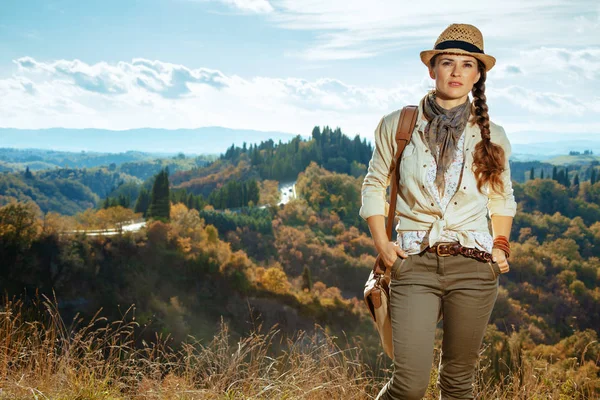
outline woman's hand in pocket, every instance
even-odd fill
[[[389,268],[394,264],[398,257],[404,258],[408,257],[407,253],[400,248],[396,242],[386,241],[382,246],[378,246],[377,250],[378,250],[381,260],[386,267]],[[378,265],[378,273],[385,273],[381,269],[382,265]]]
[[[492,260],[497,263],[501,273],[503,274],[509,272],[510,268],[510,267],[506,258],[506,253],[502,250],[497,248],[493,248],[492,251]]]

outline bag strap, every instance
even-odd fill
[[[392,182],[390,198],[390,204],[386,226],[386,230],[388,238],[391,242],[394,225],[398,186],[399,170],[401,158],[403,152],[406,146],[410,141],[416,122],[418,114],[418,107],[413,105],[408,105],[403,108],[400,115],[395,138],[397,145],[396,155],[392,161],[390,168],[392,172],[391,179]]]

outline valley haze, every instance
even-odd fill
[[[223,153],[233,144],[241,147],[245,141],[248,145],[271,139],[276,143],[280,141],[287,143],[298,135],[289,133],[233,129],[218,127],[203,127],[194,129],[181,129],[171,130],[167,129],[145,128],[126,130],[84,129],[75,129],[55,128],[34,130],[9,128],[0,128],[0,147],[7,148],[27,149],[32,148],[48,150],[75,152],[82,151],[116,153],[127,151],[136,151],[152,153],[217,154]]]
[[[242,148],[244,141],[248,146],[272,139],[276,143],[287,143],[298,135],[304,140],[310,139],[310,134],[301,135],[285,132],[242,129],[233,129],[221,127],[202,127],[193,129],[175,129],[143,128],[124,130],[51,128],[47,129],[32,129],[0,128],[0,148],[35,149],[74,152],[120,153],[127,151],[135,151],[165,155],[181,153],[190,155],[197,154],[222,154],[233,144]],[[590,150],[596,155],[600,155],[600,134],[590,133],[553,133],[529,131],[509,133],[512,147],[512,158],[519,161],[542,160],[574,151]],[[365,139],[373,145],[372,133]]]

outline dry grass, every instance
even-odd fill
[[[153,343],[142,342],[141,346],[135,347],[135,334],[138,327],[129,309],[122,321],[110,323],[97,314],[87,325],[66,327],[59,315],[55,303],[46,299],[42,304],[42,312],[31,315],[21,301],[7,301],[0,315],[0,398],[75,399],[134,399],[138,398],[175,399],[305,399],[338,398],[357,399],[368,398],[365,392],[375,383],[360,359],[360,350],[356,347],[340,348],[334,344],[333,338],[320,329],[311,335],[301,332],[293,338],[284,340],[275,327],[264,334],[254,332],[232,344],[227,325],[222,322],[220,332],[206,346],[192,338],[175,350],[166,345],[168,338],[156,337]],[[270,353],[274,344],[283,349],[276,357]]]
[[[226,324],[222,323],[219,333],[207,345],[191,338],[176,349],[167,346],[168,338],[157,336],[152,343],[136,343],[138,328],[131,307],[121,321],[111,322],[97,315],[85,326],[79,318],[68,328],[62,321],[56,307],[57,302],[46,300],[32,307],[25,307],[21,301],[5,301],[0,313],[0,399],[272,399],[373,399],[390,374],[389,370],[379,368],[384,360],[379,358],[378,367],[383,376],[378,376],[363,362],[360,345],[348,343],[341,349],[324,330],[319,328],[311,335],[301,332],[286,340],[275,327],[263,334],[259,329],[236,341],[232,340]],[[580,373],[575,368],[571,377],[562,381],[533,362],[522,362],[519,372],[507,378],[502,385],[485,383],[482,378],[486,368],[482,366],[477,380],[479,399],[592,399],[598,384]],[[427,399],[437,398],[434,368]]]

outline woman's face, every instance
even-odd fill
[[[436,97],[441,100],[453,102],[460,104],[466,100],[466,98],[476,82],[480,79],[480,73],[478,69],[477,61],[475,57],[465,55],[441,54],[436,57],[434,67],[429,67],[430,77],[436,81]]]

